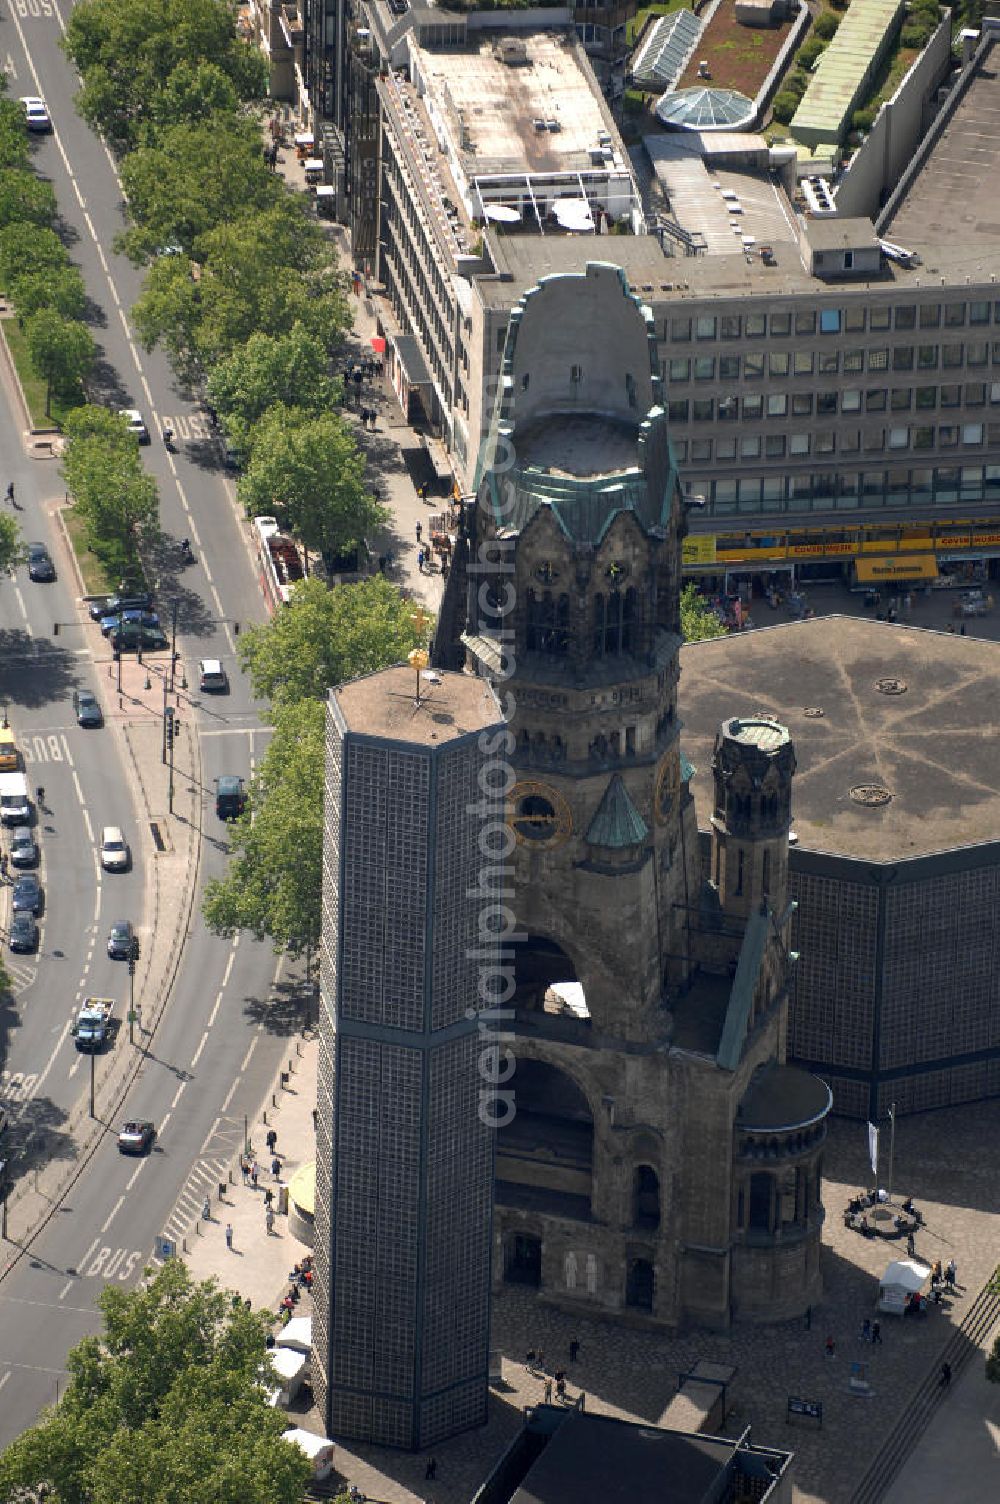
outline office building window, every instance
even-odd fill
[[[719,437],[716,441],[716,460],[721,461],[735,460],[737,451],[737,437]]]
[[[908,447],[909,435],[909,430],[905,427],[890,427],[888,431],[888,444],[890,449],[899,449]]]
[[[686,342],[690,340],[691,336],[691,319],[673,319],[671,322],[671,339],[676,342]]]
[[[811,440],[809,434],[790,434],[788,444],[788,451],[790,455],[809,455],[811,446]]]
[[[753,435],[748,436],[743,436],[740,443],[740,448],[741,458],[746,459],[750,459],[759,458],[761,450],[761,442],[759,436]]]
[[[892,411],[907,411],[911,408],[912,396],[911,388],[896,388],[891,390],[890,401],[890,406]]]
[[[888,348],[882,348],[869,350],[868,355],[868,371],[880,371],[888,369],[889,361],[889,353]]]
[[[814,354],[810,351],[795,352],[793,359],[793,371],[796,376],[811,375],[814,369]]]
[[[765,358],[763,354],[746,354],[744,358],[744,377],[749,380],[758,379],[763,376]]]
[[[863,430],[863,447],[866,452],[878,452],[884,447],[884,430],[880,427],[870,427]]]
[[[932,386],[924,386],[916,389],[916,408],[920,411],[934,410],[937,400],[937,388]]]
[[[989,324],[990,320],[990,305],[988,301],[972,301],[969,306],[969,323],[974,325]]]
[[[880,412],[886,410],[887,392],[885,388],[875,388],[866,390],[866,411],[871,412]]]
[[[784,416],[787,412],[787,398],[785,394],[777,393],[768,394],[767,401],[767,416],[770,417]]]
[[[834,390],[816,393],[816,412],[818,416],[827,416],[836,414],[838,405],[838,393]]]
[[[919,328],[938,328],[941,321],[941,310],[940,305],[921,305],[919,312]]]
[[[695,338],[699,340],[714,340],[716,336],[717,319],[713,316],[702,316],[695,319]]]
[[[890,326],[891,311],[889,307],[881,308],[875,307],[870,312],[869,327],[871,331],[881,331],[888,330]]]
[[[942,408],[953,408],[961,405],[962,387],[957,384],[947,384],[940,387],[940,404]]]
[[[964,302],[946,304],[944,311],[944,322],[946,327],[963,327],[966,320],[966,306]]]
[[[755,421],[761,418],[763,410],[763,398],[759,395],[743,397],[742,407],[744,421]]]
[[[841,411],[846,413],[859,411],[861,407],[861,393],[860,389],[847,389],[841,392]]]
[[[756,480],[743,480],[738,483],[739,493],[740,504],[753,503],[759,503],[761,495],[761,481]]]
[[[843,366],[844,374],[858,374],[864,369],[864,351],[859,349],[844,351]]]
[[[1000,382],[995,382],[991,384],[989,398],[991,404],[994,405],[1000,403]]]
[[[967,446],[983,444],[984,427],[982,423],[971,423],[963,425],[962,430],[962,443]]]
[[[692,462],[705,461],[711,461],[712,455],[712,444],[710,440],[692,440],[690,446],[690,458]]]
[[[860,432],[855,429],[853,430],[842,430],[840,433],[840,449],[842,453],[851,453],[858,452],[860,448]]]
[[[710,399],[697,399],[692,402],[692,419],[697,422],[711,422],[714,414],[714,401]]]
[[[932,499],[932,470],[925,468],[910,470],[910,482],[911,498],[915,501],[926,501]],[[933,438],[933,430],[930,431]]]
[[[992,365],[1000,365],[1000,341],[994,341],[992,344]]]
[[[834,334],[841,332],[842,322],[841,309],[825,309],[820,311],[820,320],[819,325],[821,334]]]
[[[819,373],[824,375],[837,373],[839,362],[839,353],[835,350],[824,350],[819,353],[818,360],[818,367]]]
[[[737,482],[733,480],[719,480],[714,483],[714,500],[717,506],[723,505],[728,506],[735,503],[737,496]]]
[[[964,356],[964,347],[960,344],[947,344],[942,347],[942,365],[946,368],[954,369],[962,367]]]
[[[738,417],[738,398],[734,395],[726,398],[720,398],[718,402],[717,415],[719,421],[735,421]]]
[[[724,381],[735,381],[739,379],[740,371],[740,358],[736,356],[727,356],[719,358],[719,380]]]
[[[763,337],[766,332],[766,317],[761,314],[749,314],[745,316],[744,326],[746,338]]]
[[[740,332],[741,320],[739,316],[728,315],[730,316],[722,316],[719,321],[720,337],[724,339],[740,339]]]
[[[913,431],[913,447],[918,450],[927,450],[933,448],[934,438],[934,428],[931,426],[916,426]]]
[[[811,393],[793,393],[791,401],[791,411],[794,416],[807,416],[811,414],[813,409],[813,397]]]
[[[866,309],[862,306],[852,306],[845,309],[844,322],[844,327],[847,332],[863,332],[866,327]]]
[[[686,463],[688,456],[688,445],[687,440],[673,440],[673,448],[676,460],[680,464]]]
[[[817,455],[828,455],[833,453],[835,449],[835,434],[831,431],[821,431],[815,435],[815,451]]]
[[[938,361],[938,345],[919,345],[917,349],[917,369],[933,369],[937,367]]]
[[[785,493],[785,482],[783,477],[768,477],[763,479],[762,492],[765,503],[774,503],[783,501]]]
[[[773,313],[770,319],[770,336],[775,337],[787,337],[791,332],[791,316],[787,313]]]
[[[676,358],[670,360],[668,369],[669,371],[669,379],[673,382],[684,382],[689,379],[690,369],[690,361],[685,358]]]
[[[815,333],[816,323],[816,316],[814,312],[800,310],[795,315],[795,335],[811,335]]]
[[[785,453],[786,443],[785,436],[781,434],[770,434],[765,436],[765,457],[772,458],[782,457]]]
[[[707,381],[714,380],[715,372],[715,359],[711,357],[701,357],[694,360],[694,380],[699,381]]]
[[[938,425],[938,444],[939,448],[955,447],[958,442],[959,429],[957,425]]]
[[[687,422],[689,414],[689,404],[687,399],[678,399],[680,400],[670,401],[667,406],[668,420],[671,423]]]
[[[902,305],[895,309],[894,326],[897,331],[914,329],[916,325],[916,305]]]
[[[966,364],[971,367],[985,365],[987,361],[988,347],[986,341],[968,341],[966,348]]]
[[[965,387],[965,402],[967,406],[975,407],[984,405],[986,400],[986,388],[984,383],[967,383]]]
[[[895,371],[908,371],[913,369],[914,359],[914,352],[912,346],[894,347],[892,364]]]
[[[768,359],[769,376],[774,377],[784,377],[789,374],[790,362],[789,354],[782,352],[770,352]]]

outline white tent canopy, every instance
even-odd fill
[[[311,1352],[311,1317],[307,1316],[294,1317],[277,1335],[276,1344],[278,1348],[287,1348],[296,1349],[307,1354]]]
[[[880,1280],[878,1305],[880,1310],[902,1315],[906,1305],[906,1297],[922,1290],[930,1274],[930,1267],[914,1260],[907,1259],[894,1261],[889,1264]]]
[[[322,1481],[329,1473],[334,1459],[334,1442],[300,1428],[294,1428],[283,1433],[283,1439],[298,1446],[312,1463],[315,1478]]]

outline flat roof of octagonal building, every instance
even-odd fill
[[[1000,644],[973,638],[849,617],[828,617],[736,634],[682,648],[679,699],[683,752],[697,770],[691,784],[701,829],[709,828],[714,796],[711,762],[716,736],[723,722],[772,718],[789,729],[798,767],[792,783],[792,825],[801,848],[879,862],[891,862],[1000,839],[1000,738],[995,727],[1000,695]]]
[[[645,528],[664,524],[669,517],[677,471],[669,450],[652,312],[632,291],[621,267],[594,261],[583,270],[552,274],[527,291],[512,310],[502,364],[501,381],[487,453],[486,474],[499,524],[519,530],[540,506],[549,504],[568,535],[578,542],[596,542],[616,510],[632,510]],[[497,454],[497,474],[488,465],[491,453]]]

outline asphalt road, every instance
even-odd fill
[[[146,1159],[128,1160],[117,1154],[114,1123],[53,1217],[0,1285],[0,1448],[9,1443],[55,1397],[69,1347],[100,1324],[93,1302],[108,1278],[129,1286],[138,1278],[196,1166],[221,1169],[240,1145],[244,1113],[254,1113],[281,1057],[287,1017],[276,1020],[266,1005],[276,966],[271,950],[244,937],[234,944],[209,935],[196,911],[171,1000],[127,1103],[129,1114],[158,1122],[157,1150]],[[97,377],[99,401],[141,409],[154,437],[145,459],[159,486],[165,543],[151,563],[162,614],[177,601],[178,641],[191,688],[183,712],[195,719],[201,748],[206,816],[200,878],[223,871],[225,839],[210,807],[215,776],[250,773],[267,737],[235,660],[235,624],[265,617],[251,555],[203,413],[175,389],[166,359],[139,351],[125,321],[142,275],[110,248],[122,221],[120,188],[106,150],[72,112],[76,79],[59,46],[63,12],[48,0],[6,0],[0,14],[0,57],[12,96],[42,94],[56,131],[34,142],[34,164],[55,186],[68,245],[85,278],[101,357]],[[70,1150],[62,1125],[87,1086],[88,1066],[68,1035],[77,999],[84,995],[127,997],[127,968],[106,957],[104,941],[114,919],[132,918],[145,945],[163,942],[145,927],[144,894],[150,842],[132,802],[117,732],[77,728],[69,705],[73,687],[93,687],[110,666],[92,659],[94,634],[70,579],[33,585],[21,569],[15,582],[0,582],[0,695],[25,756],[30,784],[46,788],[39,829],[46,900],[38,958],[8,957],[17,984],[9,1011],[0,1015],[0,1092],[14,1118],[4,1152],[28,1149],[15,1174]],[[58,560],[55,506],[63,494],[56,464],[26,458],[16,415],[0,403],[0,492],[14,480],[24,538],[46,540]],[[101,873],[95,845],[103,823],[121,824],[133,848],[133,868],[127,875]],[[230,673],[231,694],[202,702],[197,695],[197,658],[220,657]],[[167,420],[177,433],[177,453],[168,455],[158,437]],[[183,565],[178,544],[186,536],[194,544],[194,562]]]

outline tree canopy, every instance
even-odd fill
[[[96,352],[95,343],[87,328],[80,321],[65,319],[53,308],[42,308],[32,315],[26,322],[27,342],[32,363],[37,373],[45,379],[47,384],[46,409],[48,414],[53,391],[63,395],[71,395],[78,392],[84,379],[92,367]]]
[[[85,405],[68,415],[65,426],[68,441],[63,458],[63,474],[69,491],[85,524],[88,547],[114,572],[128,573],[136,563],[140,536],[156,526],[158,518],[158,496],[155,481],[142,466],[136,437],[130,433],[124,420],[105,408]]]
[[[246,101],[263,98],[267,87],[266,61],[257,49],[236,35],[231,7],[222,0],[81,0],[70,13],[63,44],[84,80],[77,102],[81,115],[121,150],[139,143],[159,114],[171,118],[170,106],[161,106],[160,95],[204,107],[204,97],[216,108],[220,94],[219,73],[228,82],[237,100]],[[214,73],[202,71],[210,65]]]
[[[700,593],[692,581],[683,587],[680,600],[681,630],[685,641],[689,642],[720,637],[726,635],[726,628],[712,608]]]
[[[324,344],[297,322],[287,334],[272,335],[258,332],[251,335],[245,344],[215,366],[207,384],[208,398],[221,416],[230,438],[237,447],[245,448],[250,430],[272,407],[280,403],[310,416],[332,409],[340,399],[341,385],[329,375],[329,358]]]
[[[0,227],[17,222],[27,222],[40,226],[51,227],[56,215],[56,198],[54,189],[51,183],[39,177],[32,171],[23,168],[10,167],[0,169]]]
[[[12,516],[0,513],[0,572],[7,573],[20,562],[23,553],[18,525]],[[4,985],[0,982],[0,992]]]
[[[69,1383],[60,1403],[0,1454],[0,1498],[9,1499],[20,1490],[45,1490],[65,1504],[299,1504],[310,1474],[308,1460],[281,1436],[287,1420],[269,1406],[260,1378],[267,1372],[266,1315],[247,1311],[210,1280],[196,1285],[182,1262],[173,1259],[132,1292],[108,1283],[97,1300],[105,1322],[102,1335],[87,1337],[68,1354]]]

